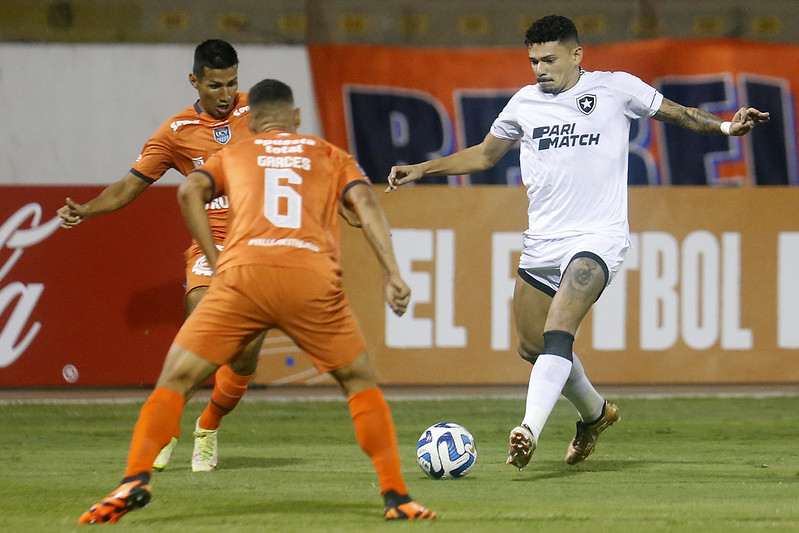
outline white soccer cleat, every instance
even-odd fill
[[[218,430],[205,430],[199,427],[199,418],[195,426],[195,430],[193,434],[194,440],[194,449],[191,462],[192,472],[206,472],[216,470],[218,462],[218,453],[217,436]]]
[[[158,471],[163,471],[168,464],[170,460],[177,443],[177,438],[173,437],[167,445],[160,451],[153,464],[153,470]]]
[[[517,467],[520,471],[528,464],[536,447],[536,442],[530,429],[524,425],[520,425],[511,430],[509,437],[509,453],[505,464]]]

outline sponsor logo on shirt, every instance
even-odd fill
[[[265,146],[280,146],[303,145],[309,145],[314,146],[317,144],[315,140],[310,138],[302,137],[301,138],[285,139],[254,139],[254,144]]]
[[[231,134],[229,125],[219,127],[213,129],[214,138],[218,143],[222,144],[226,144],[231,138]]]
[[[229,209],[230,205],[229,204],[229,199],[227,195],[223,195],[214,199],[210,202],[205,205],[205,210],[212,210]]]
[[[532,136],[533,140],[538,140],[538,147],[539,151],[555,148],[598,145],[600,140],[600,133],[588,133],[580,134],[575,132],[576,128],[576,123],[568,123],[566,124],[559,124],[534,128]]]
[[[268,239],[262,238],[253,238],[248,241],[249,246],[271,247],[274,246],[287,246],[296,248],[307,249],[318,253],[321,249],[315,244],[300,239],[290,238],[283,238],[279,239],[269,238]]]
[[[201,255],[196,261],[192,268],[192,273],[202,276],[206,276],[211,277],[214,273],[209,264],[205,255]],[[219,245],[215,245],[218,250],[222,252],[223,247]]]
[[[195,124],[199,124],[201,120],[180,120],[178,121],[173,121],[170,125],[171,129],[175,132],[177,132],[179,128],[186,125]]]
[[[247,106],[243,106],[234,110],[233,115],[234,117],[238,117],[249,111],[250,108],[248,104]]]

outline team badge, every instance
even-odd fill
[[[588,115],[594,110],[596,103],[596,96],[592,94],[585,94],[580,96],[576,100],[578,109],[584,114]]]
[[[227,144],[231,137],[230,126],[223,126],[225,127],[214,128],[213,132],[216,142],[223,144]]]

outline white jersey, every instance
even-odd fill
[[[543,93],[537,85],[524,86],[511,99],[492,125],[490,133],[500,139],[521,140],[520,157],[521,176],[529,198],[527,237],[542,239],[560,238],[591,233],[628,237],[627,196],[628,143],[630,120],[652,117],[660,107],[663,97],[657,90],[627,72],[583,72],[575,86],[558,94]]]

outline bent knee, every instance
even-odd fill
[[[517,348],[518,353],[521,358],[533,364],[534,364],[541,352],[540,348],[530,346],[523,343],[519,341]]]

